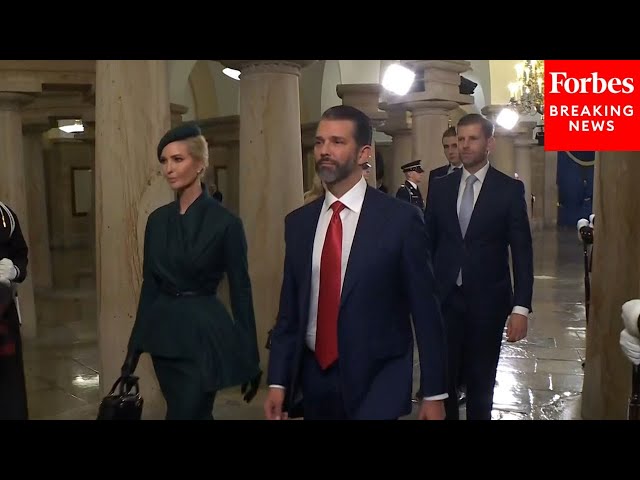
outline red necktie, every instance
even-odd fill
[[[321,367],[325,369],[334,363],[338,357],[337,327],[341,293],[342,224],[340,213],[346,206],[336,200],[331,206],[333,213],[327,230],[321,258],[316,337],[315,351],[316,357]]]

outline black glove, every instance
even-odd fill
[[[244,394],[244,402],[250,403],[257,393],[260,385],[262,374],[261,370],[251,381],[246,383],[241,386],[241,393]]]
[[[126,378],[132,376],[137,366],[140,355],[140,353],[135,351],[128,351],[125,361],[121,368],[121,376]]]

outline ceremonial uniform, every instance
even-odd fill
[[[417,186],[413,184],[408,180],[406,180],[403,185],[401,185],[396,194],[396,198],[406,201],[418,207],[422,211],[424,212],[425,206],[422,194]],[[420,164],[420,161],[414,161],[406,164],[401,167],[404,173],[414,171],[421,173],[424,172]]]
[[[21,231],[18,219],[14,212],[0,201],[0,420],[26,420],[28,416],[27,402],[21,340],[19,310],[16,296],[17,292],[16,286],[26,278],[28,258],[28,248]]]

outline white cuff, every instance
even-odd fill
[[[530,312],[528,308],[520,306],[514,306],[512,313],[523,315],[523,316],[528,317],[528,316]]]
[[[424,400],[427,401],[443,400],[449,397],[447,393],[443,393],[443,394],[436,395],[434,396],[424,397]]]

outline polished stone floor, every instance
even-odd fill
[[[494,396],[494,419],[579,419],[583,372],[581,364],[585,350],[584,276],[582,250],[572,229],[565,231],[550,230],[534,233],[535,265],[534,310],[527,339],[514,344],[503,343]],[[25,359],[30,415],[31,419],[95,419],[99,399],[99,362],[97,348],[95,293],[86,282],[77,282],[59,290],[38,293],[39,322],[37,339],[25,342]],[[214,409],[216,419],[262,419],[263,390],[249,406],[243,402],[238,388],[219,394]],[[414,418],[415,412],[406,418]]]

